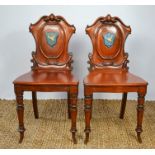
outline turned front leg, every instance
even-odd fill
[[[144,106],[145,98],[145,94],[141,93],[138,93],[138,98],[137,113],[137,127],[136,128],[137,136],[139,143],[142,143],[141,134],[143,130],[142,129],[142,125],[144,110]]]
[[[72,134],[73,143],[76,144],[77,144],[76,135],[77,130],[76,127],[77,112],[77,93],[71,93],[70,96],[69,101],[70,99],[70,107],[69,105],[70,110],[68,111],[70,111],[71,121],[71,130],[70,130]]]
[[[90,121],[92,116],[92,94],[90,95],[85,95],[85,99],[84,100],[85,104],[84,104],[85,118],[85,130],[84,131],[86,136],[85,139],[84,143],[87,144],[89,140],[89,134],[91,131],[90,125]]]
[[[23,96],[23,91],[15,91],[16,96],[17,108],[17,112],[19,124],[18,132],[19,130],[20,136],[19,143],[22,143],[24,136],[24,132],[25,130],[23,118],[24,116],[24,111]]]

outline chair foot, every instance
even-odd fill
[[[35,115],[35,119],[39,119],[39,113],[36,113]]]
[[[39,119],[39,114],[34,114],[35,119]]]
[[[20,137],[19,141],[20,145],[22,142],[24,137],[24,133],[20,133]]]
[[[72,139],[74,144],[77,144],[76,134],[74,133],[72,133]]]
[[[141,143],[142,143],[141,132],[142,134],[142,128],[140,126],[139,128],[137,127],[136,129],[138,142]]]
[[[141,138],[140,133],[137,133],[138,142],[141,143],[142,143],[142,139]]]
[[[86,133],[86,138],[85,136],[84,144],[86,144],[86,146],[89,141],[89,133]]]
[[[25,127],[23,126],[19,126],[18,132],[20,133],[19,143],[23,143],[22,142],[24,138]]]
[[[35,119],[39,119],[39,116],[35,116]]]
[[[85,134],[85,137],[84,144],[87,144],[89,141],[89,135],[91,131],[91,130],[92,129],[88,128],[84,130]]]
[[[74,144],[77,144],[76,134],[77,130],[76,129],[72,129],[70,130],[72,134],[72,139]]]
[[[119,118],[122,119],[125,117],[121,115],[120,116]]]

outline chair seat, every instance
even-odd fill
[[[22,75],[16,79],[15,79],[13,83],[15,84],[32,85],[61,85],[59,84],[66,85],[77,85],[78,83],[78,82],[74,77],[71,72],[72,71],[54,71],[44,70],[41,70],[37,71],[31,71],[27,73]]]
[[[86,85],[101,86],[140,86],[147,85],[147,82],[141,78],[137,76],[136,76],[131,73],[127,71],[115,70],[117,69],[105,70],[98,69],[94,70],[89,72],[89,73],[84,80],[84,84]]]

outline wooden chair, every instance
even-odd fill
[[[90,122],[92,113],[92,103],[93,93],[100,92],[123,93],[122,101],[121,105],[120,118],[123,119],[126,105],[127,95],[128,92],[138,92],[137,119],[137,125],[136,129],[138,140],[141,144],[142,141],[140,136],[142,131],[142,123],[144,107],[144,102],[147,89],[147,82],[140,78],[134,75],[128,71],[127,62],[128,64],[128,55],[124,49],[125,41],[127,37],[131,32],[130,26],[126,26],[118,17],[111,17],[109,14],[105,17],[100,17],[90,26],[86,26],[86,32],[89,36],[92,42],[93,48],[93,52],[89,54],[89,64],[90,62],[89,74],[85,77],[84,82],[85,107],[85,133],[86,135],[85,142],[86,145],[89,140],[89,134],[91,130],[90,126]]]
[[[31,71],[17,78],[14,82],[14,89],[16,97],[17,105],[17,111],[19,123],[19,127],[20,137],[19,143],[21,143],[23,139],[25,130],[23,118],[24,114],[23,93],[25,91],[32,91],[32,99],[34,114],[35,118],[38,118],[37,98],[36,93],[37,91],[42,92],[67,92],[68,96],[68,117],[71,118],[71,129],[73,142],[76,143],[76,139],[75,135],[76,131],[77,104],[78,88],[78,81],[74,77],[71,72],[72,54],[68,52],[68,44],[71,37],[74,32],[75,34],[75,26],[71,25],[62,17],[51,14],[48,16],[44,16],[34,24],[30,25],[29,29],[33,36],[35,40],[36,46],[36,51],[32,53],[32,60],[33,65]]]

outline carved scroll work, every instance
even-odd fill
[[[68,44],[71,37],[74,32],[75,34],[75,28],[74,26],[69,24],[64,18],[60,16],[56,16],[52,14],[48,16],[44,16],[34,24],[31,24],[29,28],[35,40],[36,46],[36,51],[32,53],[32,60],[33,64],[32,69],[45,68],[49,67],[56,68],[62,68],[71,69],[72,58],[72,54],[68,52]]]
[[[108,68],[106,67],[113,68],[122,68],[127,70],[128,69],[127,64],[129,62],[128,59],[128,55],[124,50],[124,46],[127,36],[131,33],[131,29],[130,26],[126,26],[118,17],[112,17],[109,15],[105,16],[107,17],[99,17],[91,26],[87,26],[86,31],[86,32],[89,36],[92,42],[93,46],[93,52],[89,54],[89,59],[90,69],[99,68]]]

